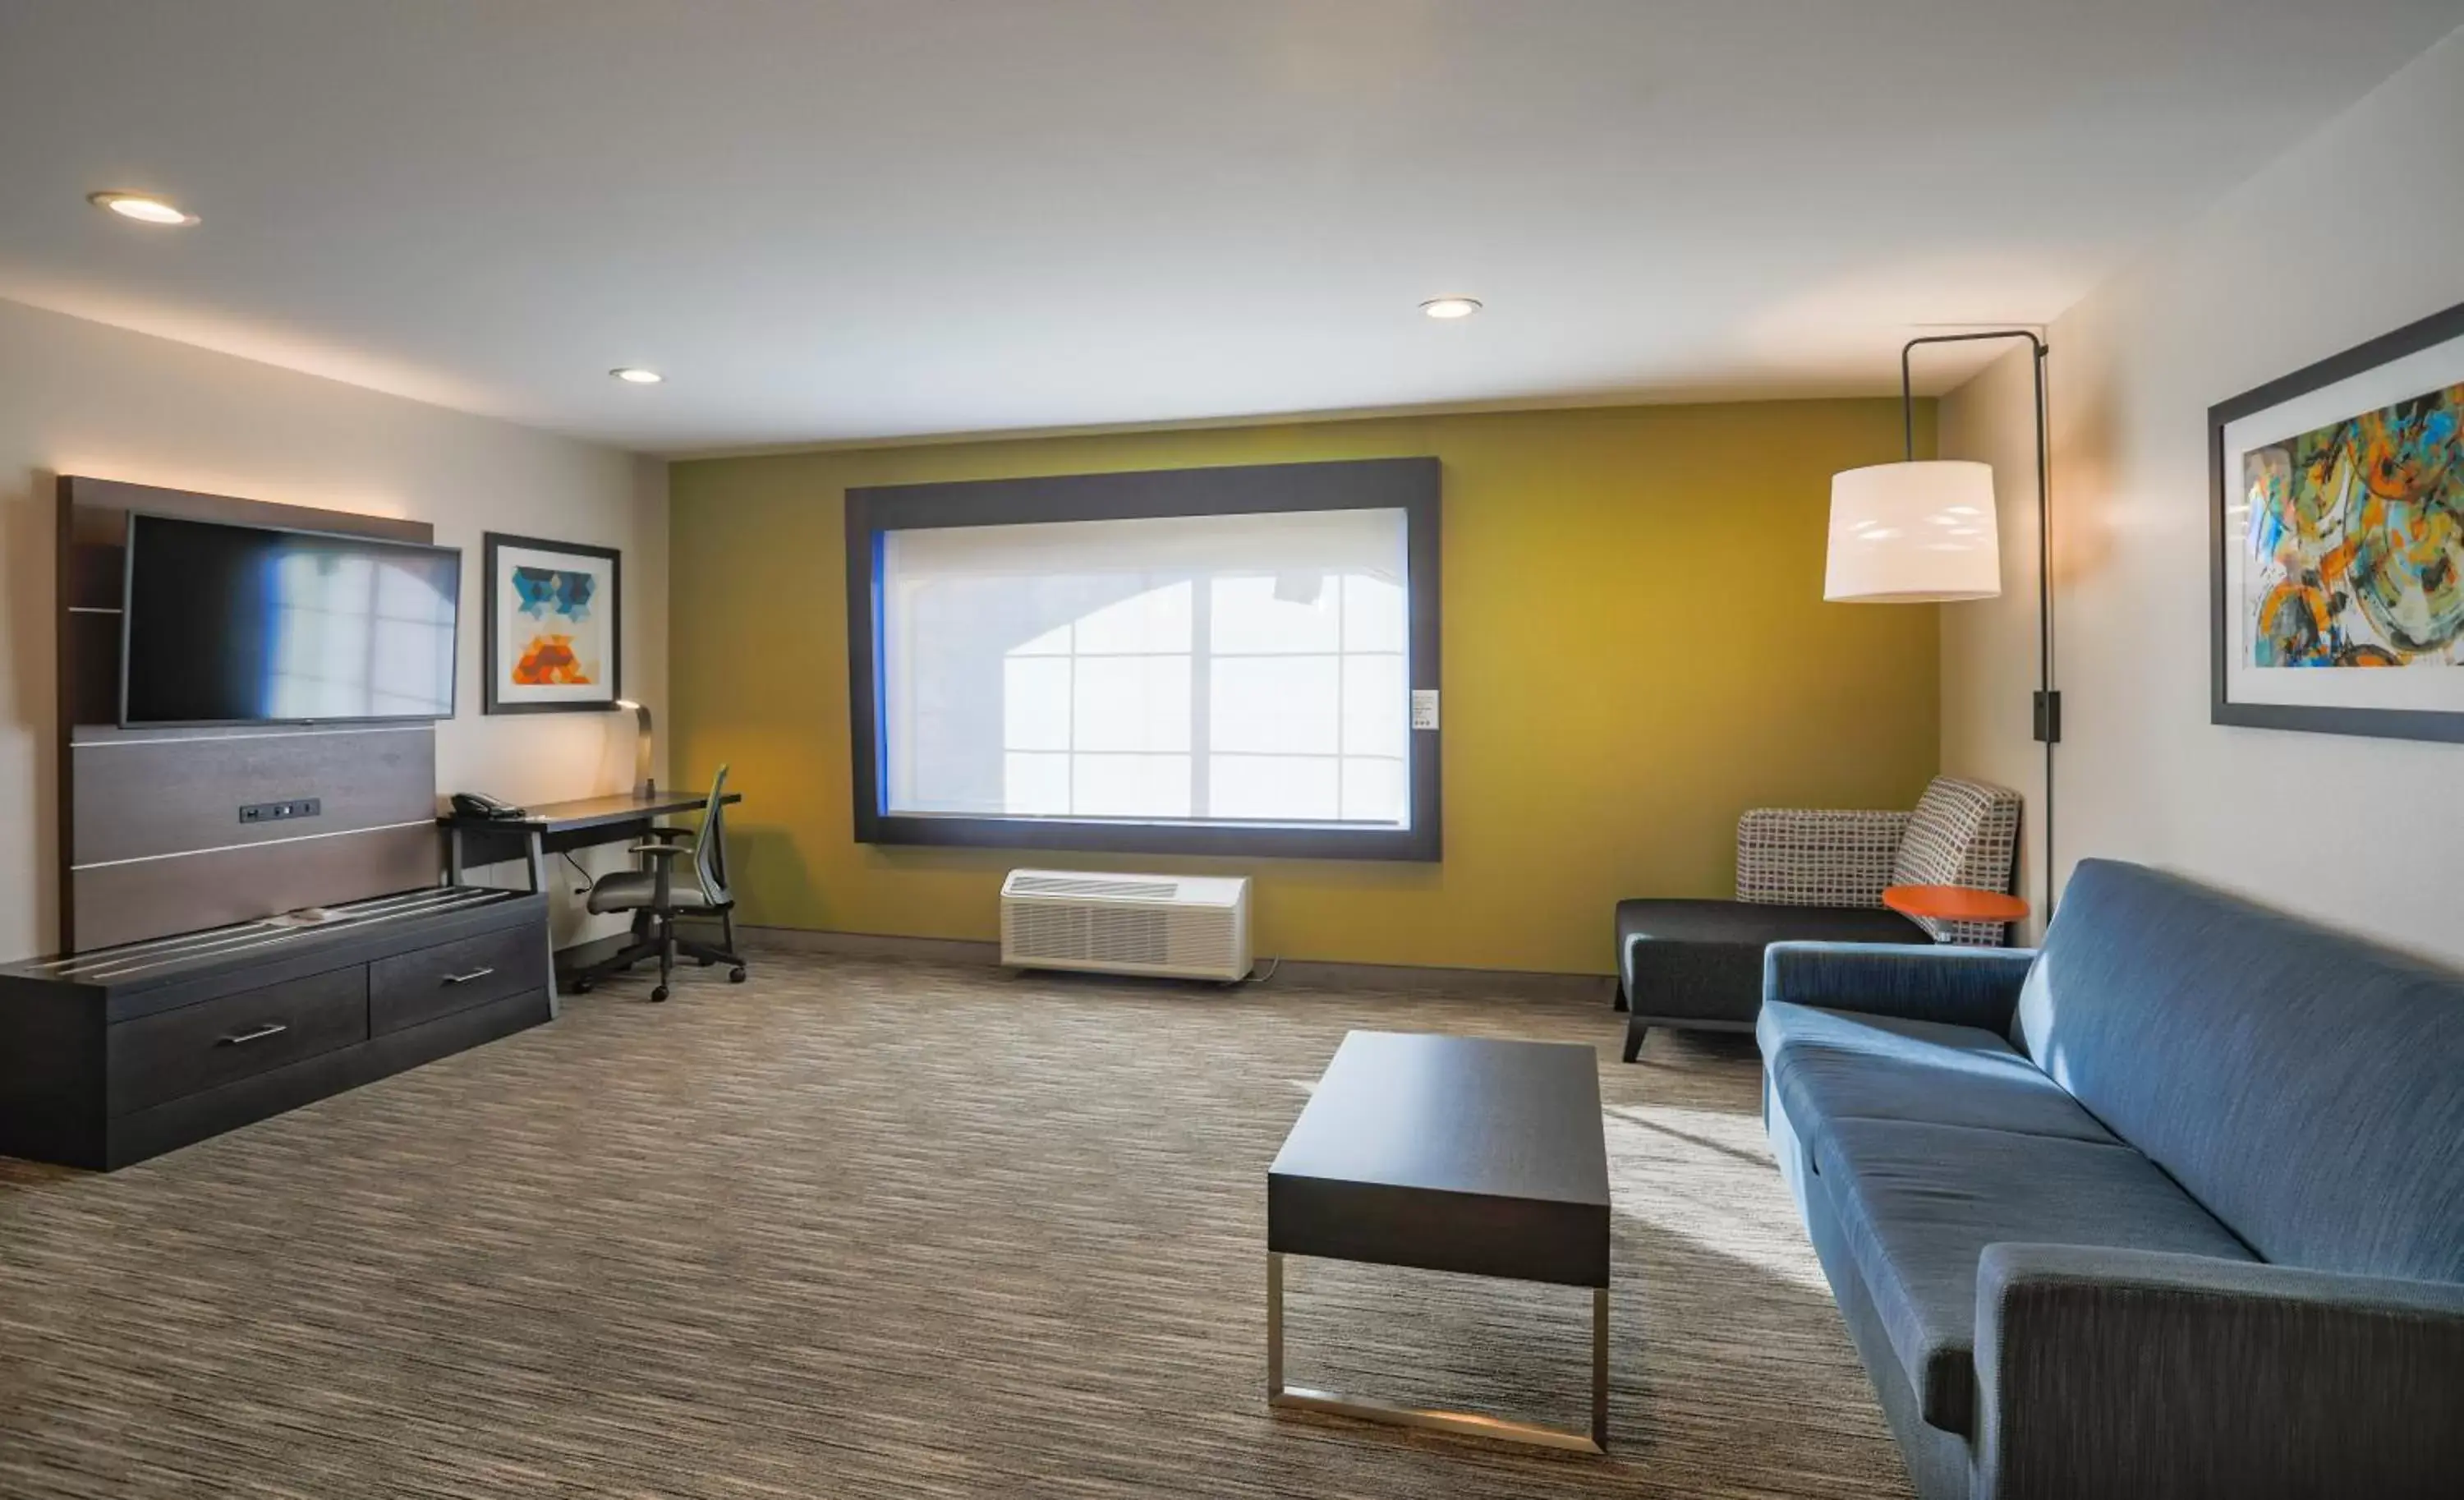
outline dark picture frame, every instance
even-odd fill
[[[1163,822],[1086,818],[896,815],[885,809],[887,747],[881,730],[881,618],[878,589],[884,534],[904,529],[1397,508],[1406,516],[1407,686],[1415,695],[1440,687],[1441,466],[1435,457],[1407,457],[850,488],[846,493],[847,588],[854,839],[859,844],[1416,862],[1439,862],[1442,849],[1440,732],[1415,727],[1408,733],[1410,827],[1384,828],[1293,823]]]
[[[2464,304],[2457,304],[2211,407],[2207,416],[2211,478],[2210,531],[2211,720],[2213,724],[2367,737],[2464,743],[2464,711],[2371,706],[2329,706],[2236,700],[2232,696],[2233,647],[2229,612],[2236,607],[2229,576],[2229,548],[2235,545],[2230,509],[2235,501],[2233,455],[2227,452],[2228,428],[2302,397],[2372,373],[2388,364],[2464,338]],[[2371,674],[2413,669],[2374,668]],[[2464,678],[2464,667],[2451,669]]]
[[[574,712],[602,713],[611,710],[622,695],[622,556],[621,549],[508,534],[483,533],[483,612],[482,651],[483,712],[488,715]],[[598,561],[606,564],[607,666],[605,695],[533,701],[511,700],[505,695],[508,686],[499,654],[503,624],[499,617],[502,589],[503,550],[510,548]]]

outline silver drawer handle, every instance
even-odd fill
[[[444,976],[442,982],[447,985],[456,985],[473,982],[492,975],[496,971],[492,967],[482,967],[467,973]]]
[[[214,1044],[219,1047],[238,1046],[262,1040],[286,1032],[290,1028],[285,1023],[267,1023],[252,1029],[223,1036]]]

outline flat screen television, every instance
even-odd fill
[[[125,726],[442,719],[454,713],[456,631],[461,567],[459,550],[357,536],[208,521],[131,512],[126,539],[120,721]]]

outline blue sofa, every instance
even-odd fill
[[[2079,866],[2041,952],[1817,943],[1772,944],[1759,1026],[1768,1128],[1778,1161],[1921,1496],[2000,1500],[2068,1497],[2464,1496],[2464,979],[2141,867],[2093,860]]]

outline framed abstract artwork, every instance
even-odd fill
[[[2464,742],[2464,305],[2429,318],[2211,408],[2211,721],[2220,724]]]
[[[621,694],[621,553],[615,549],[494,533],[484,535],[485,599],[483,658],[486,714],[607,710]]]

